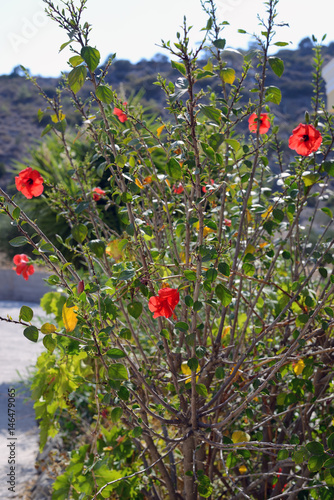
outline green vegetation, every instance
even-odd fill
[[[89,44],[90,25],[80,21],[87,0],[64,2],[64,11],[45,0],[50,17],[69,35],[71,69],[67,79],[50,97],[33,77],[29,79],[44,99],[46,112],[39,111],[48,148],[34,151],[34,172],[21,172],[13,197],[0,188],[0,210],[18,231],[10,244],[19,252],[28,245],[33,261],[18,253],[15,271],[28,279],[34,262],[42,262],[49,270],[48,283],[58,289],[45,295],[40,304],[51,317],[48,323],[36,325],[32,308],[23,305],[18,318],[25,338],[35,343],[41,335],[45,349],[38,361],[32,387],[40,430],[40,448],[59,431],[65,434],[69,448],[63,471],[53,485],[52,500],[133,500],[300,499],[329,500],[334,497],[334,389],[333,385],[334,271],[333,212],[323,203],[330,196],[333,176],[334,116],[326,112],[321,75],[323,60],[321,43],[304,40],[299,51],[303,65],[291,64],[292,53],[283,50],[269,58],[269,46],[287,46],[275,37],[278,0],[266,1],[267,15],[250,54],[225,52],[224,24],[218,21],[213,0],[201,1],[207,18],[201,43],[193,51],[189,47],[190,30],[186,21],[174,44],[163,42],[174,70],[157,76],[155,86],[165,97],[164,113],[155,119],[138,100],[136,87],[125,81],[129,63],[119,65],[123,80],[119,94],[100,67],[100,52]],[[284,75],[302,71],[307,60],[312,74],[308,101],[296,109],[290,122],[285,121],[287,114]],[[62,220],[63,235],[54,236],[54,227],[40,227],[46,206]],[[70,95],[80,126],[75,138],[63,95]],[[16,203],[24,195],[31,217]],[[109,207],[117,207],[117,221],[109,217]],[[118,63],[110,61],[110,75]],[[299,91],[291,99],[296,103]]]

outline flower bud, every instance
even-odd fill
[[[77,292],[79,296],[84,290],[84,281],[82,280],[78,283],[77,288]]]

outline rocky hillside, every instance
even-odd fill
[[[0,76],[0,184],[5,187],[12,178],[12,168],[15,160],[23,160],[27,155],[27,151],[40,140],[41,132],[47,123],[45,119],[39,122],[37,116],[37,110],[46,106],[35,87],[21,75],[17,67],[11,75]],[[312,93],[311,79],[312,69],[312,41],[307,38],[300,42],[298,50],[281,50],[276,54],[284,60],[285,70],[283,75],[279,80],[270,70],[268,74],[267,85],[278,85],[282,92],[282,103],[275,110],[277,122],[281,124],[282,137],[287,136],[295,125],[303,120],[305,110],[310,109]],[[160,88],[154,84],[158,73],[173,81],[177,79],[179,74],[171,68],[170,64],[165,56],[159,55],[149,61],[143,60],[135,64],[125,60],[116,60],[111,66],[107,80],[115,89],[120,90],[126,99],[140,94],[143,107],[149,109],[153,113],[163,113],[164,103],[164,95]],[[81,120],[71,107],[70,98],[65,96],[63,106],[69,125],[73,126]],[[58,79],[48,78],[37,78],[38,83],[49,96],[53,96],[58,83]],[[235,68],[238,76],[241,70],[241,60],[240,56],[233,54],[228,56],[230,65]],[[334,57],[334,43],[323,47],[324,64]],[[210,78],[206,82],[210,86]]]

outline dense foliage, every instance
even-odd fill
[[[274,111],[283,103],[279,87],[268,83],[267,74],[280,78],[285,70],[282,58],[267,55],[271,43],[283,48],[286,44],[275,38],[277,0],[266,1],[268,17],[251,53],[238,55],[242,69],[240,76],[225,58],[224,22],[218,22],[213,0],[201,2],[208,18],[201,45],[191,50],[186,19],[176,43],[162,42],[180,76],[173,82],[159,75],[157,85],[165,94],[169,119],[146,120],[141,107],[125,101],[106,82],[110,62],[99,71],[99,51],[89,45],[90,24],[82,21],[86,0],[77,7],[69,0],[64,10],[45,0],[49,14],[71,38],[60,49],[71,49],[71,71],[63,85],[83,119],[78,135],[90,152],[84,158],[73,155],[74,145],[61,104],[61,89],[53,99],[44,93],[45,100],[53,115],[44,132],[58,137],[70,178],[52,184],[44,182],[42,196],[65,220],[70,234],[53,244],[45,232],[15,203],[18,197],[32,192],[31,204],[39,201],[40,178],[31,171],[18,175],[17,188],[21,193],[15,200],[1,189],[0,208],[14,222],[19,235],[10,242],[16,248],[27,244],[52,273],[47,281],[56,288],[41,299],[44,310],[54,318],[40,327],[32,325],[33,311],[24,305],[19,320],[28,339],[36,342],[41,332],[46,351],[40,356],[32,387],[42,446],[62,428],[70,429],[75,437],[67,468],[54,484],[53,499],[147,498],[156,499],[332,499],[334,494],[333,319],[333,214],[325,204],[334,170],[331,152],[334,141],[334,118],[326,112],[321,93],[321,46],[315,41],[313,51],[313,96],[301,124],[290,132],[289,142],[281,144]],[[32,262],[20,254],[15,261],[28,280]],[[110,206],[117,208],[119,226],[112,229],[106,215]],[[77,94],[84,85],[90,88],[90,98],[84,101]],[[73,253],[74,264],[64,258],[63,249]],[[244,93],[249,78],[252,92]]]

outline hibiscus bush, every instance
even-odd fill
[[[103,498],[152,499],[330,499],[334,497],[333,317],[333,215],[326,203],[331,192],[334,163],[331,152],[334,141],[334,124],[321,95],[321,45],[314,41],[314,96],[303,122],[290,131],[288,158],[274,116],[282,97],[278,87],[266,85],[267,71],[282,77],[285,62],[269,53],[270,45],[285,46],[276,36],[277,0],[266,1],[268,15],[256,40],[258,48],[246,54],[238,53],[243,66],[240,73],[227,64],[228,51],[223,33],[226,22],[218,20],[213,0],[201,2],[207,19],[202,42],[193,50],[186,20],[175,44],[161,41],[180,77],[173,83],[158,75],[156,83],[165,94],[170,120],[147,121],[140,107],[129,104],[104,82],[107,71],[112,71],[112,60],[100,68],[100,52],[89,44],[91,26],[83,20],[86,0],[81,0],[78,6],[68,0],[60,8],[49,0],[45,0],[49,16],[70,36],[60,49],[70,51],[70,69],[54,99],[44,94],[47,109],[53,113],[44,133],[54,133],[70,166],[71,183],[44,187],[42,174],[28,167],[16,177],[16,187],[21,194],[11,197],[1,190],[0,207],[16,226],[19,235],[10,242],[15,247],[28,243],[37,259],[50,269],[49,284],[54,288],[42,298],[42,306],[52,319],[40,326],[33,324],[33,311],[24,305],[19,316],[24,336],[35,343],[41,335],[46,350],[39,358],[31,390],[41,431],[40,445],[69,425],[74,436],[66,470],[54,483],[52,499],[99,499]],[[57,206],[69,227],[70,237],[57,236],[57,246],[18,205],[19,195],[32,199],[42,196],[51,206]],[[77,136],[93,145],[94,153],[81,162],[71,155],[71,141],[61,103],[61,90],[71,93],[73,103],[83,120]],[[33,262],[23,254],[15,256],[16,272],[27,279],[33,271]],[[118,230],[111,228],[103,214],[111,207],[116,207],[121,226]],[[90,85],[90,99],[82,102],[79,89]],[[75,265],[64,257],[65,248],[75,255]],[[244,89],[248,78],[253,84],[250,93]],[[99,181],[106,174],[108,181],[102,188]]]

